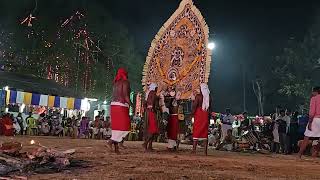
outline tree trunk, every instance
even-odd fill
[[[252,82],[254,94],[256,95],[258,106],[258,114],[261,116],[265,115],[264,114],[263,100],[263,96],[262,89],[260,82],[257,80],[256,80]]]

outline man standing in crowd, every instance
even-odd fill
[[[26,119],[28,126],[28,132],[29,130],[28,134],[30,135],[32,134],[33,136],[38,134],[37,129],[37,124],[36,119],[32,116],[32,112],[29,112],[29,115]]]
[[[309,121],[306,129],[304,134],[305,136],[303,141],[300,147],[300,150],[298,154],[300,159],[308,144],[309,140],[309,138],[314,138],[319,139],[320,137],[320,87],[315,87],[313,88],[312,97],[310,101],[309,116]],[[315,148],[312,154],[313,157],[315,157],[319,154],[318,153],[320,147],[320,143],[318,143]]]
[[[25,121],[24,120],[21,113],[18,113],[17,117],[16,118],[17,122],[18,122],[21,129],[20,134],[23,135],[24,135],[26,128],[26,124],[24,124]]]
[[[192,114],[194,115],[193,134],[193,153],[197,152],[196,151],[196,148],[199,140],[203,140],[204,141],[205,149],[205,153],[207,156],[208,138],[209,117],[210,101],[210,92],[208,87],[207,84],[201,83],[200,88],[201,92],[195,96],[195,99],[192,104]]]
[[[119,148],[119,142],[120,144],[129,132],[130,128],[129,106],[132,106],[132,102],[130,100],[130,84],[128,80],[128,75],[125,69],[121,68],[119,68],[113,83],[113,92],[111,106],[110,114],[111,118],[111,123],[112,135],[110,140],[108,144],[111,150],[112,148],[112,144],[114,145],[115,149],[115,153],[119,154],[120,153]]]
[[[243,118],[243,122],[242,120],[240,128],[241,128],[241,134],[242,132],[242,131],[246,131],[250,129],[252,129],[252,127],[250,119],[248,117],[247,112],[243,112],[242,114]]]
[[[147,124],[145,142],[143,143],[143,147],[144,147],[146,151],[152,151],[152,143],[158,133],[159,133],[158,124],[156,117],[156,109],[158,106],[158,99],[156,94],[157,92],[157,84],[153,83],[151,83],[148,88],[148,90],[146,93],[146,100],[145,104],[147,117],[146,118],[146,126]]]
[[[232,109],[228,108],[226,110],[226,116],[224,116],[222,120],[221,133],[222,131],[221,136],[221,142],[225,142],[224,141],[225,136],[226,138],[227,132],[229,129],[232,130],[232,125],[235,120],[232,114],[231,115],[231,110]]]
[[[291,142],[290,135],[290,126],[292,113],[291,110],[287,109],[286,111],[286,115],[283,117],[285,118],[283,118],[286,123],[286,129],[285,144],[285,150],[286,150],[285,154],[289,154],[291,150],[290,145],[290,140]]]
[[[277,119],[276,121],[277,121],[279,125],[278,128],[279,137],[281,152],[283,153],[287,153],[287,125],[285,115],[285,110],[280,110],[280,114]]]
[[[298,135],[298,112],[294,112],[291,118],[289,129],[289,133],[288,133],[290,138],[289,147],[289,154],[293,152],[297,152]]]

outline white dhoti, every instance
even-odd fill
[[[94,136],[95,134],[96,136],[99,132],[99,128],[94,128],[96,127],[92,128]]]
[[[123,141],[123,140],[127,135],[129,132],[129,131],[112,130],[112,134],[111,139],[112,141],[119,142]]]
[[[111,140],[117,142],[122,142],[123,140],[127,135],[130,131],[130,126],[129,109],[129,105],[118,102],[111,102],[111,107],[110,111],[111,119],[111,123],[112,135]]]
[[[320,136],[320,118],[314,118],[312,123],[311,132],[308,128],[308,125],[306,128],[304,135],[308,137],[315,137],[319,138]]]
[[[21,129],[20,125],[18,124],[20,123],[13,123],[13,126],[15,130],[16,134],[20,133]]]
[[[177,147],[177,143],[176,140],[174,140],[168,139],[168,148],[173,149],[171,148]]]
[[[279,136],[278,128],[278,124],[275,124],[274,127],[272,134],[273,132],[273,142],[280,143]]]

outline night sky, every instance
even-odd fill
[[[210,39],[215,42],[216,48],[213,53],[212,69],[209,84],[214,100],[214,110],[222,112],[227,107],[231,107],[233,111],[238,113],[243,110],[242,81],[242,75],[241,64],[245,65],[246,79],[247,108],[250,112],[255,113],[257,105],[255,97],[253,93],[250,78],[255,75],[252,69],[257,61],[267,61],[279,54],[290,38],[302,39],[312,24],[316,12],[316,8],[318,4],[305,1],[298,3],[289,0],[275,1],[270,0],[264,1],[226,1],[204,0],[195,0],[196,5],[206,20],[210,30]],[[118,1],[110,4],[112,14],[127,25],[131,33],[133,33],[140,50],[146,55],[151,41],[158,30],[162,25],[171,15],[179,5],[180,0],[145,0],[133,1],[129,0],[125,3]]]
[[[253,68],[258,61],[267,61],[280,54],[282,49],[286,46],[286,42],[291,38],[302,39],[312,24],[317,11],[318,3],[307,1],[279,0],[251,1],[240,0],[228,1],[202,0],[194,0],[196,5],[206,20],[210,30],[210,40],[215,41],[216,47],[213,53],[212,69],[209,84],[214,100],[214,111],[223,111],[227,107],[231,107],[235,113],[243,111],[242,82],[242,75],[241,64],[245,67],[246,78],[247,108],[251,113],[256,113],[256,101],[252,90],[250,78],[255,76]],[[171,15],[179,5],[180,0],[101,0],[97,1],[102,6],[107,9],[114,18],[127,26],[130,34],[134,37],[136,45],[139,50],[145,57],[149,48],[150,43],[161,26]],[[78,9],[84,7],[76,7],[81,3],[77,0],[72,2],[75,8],[70,10],[63,8],[50,11],[53,16],[60,16],[59,11],[65,15]],[[10,9],[2,9],[1,17],[3,17],[10,13]],[[28,1],[30,6],[25,9],[32,9],[34,1]],[[38,8],[39,13],[47,10]],[[87,0],[87,3],[93,2],[95,0]],[[27,0],[22,1],[26,4]],[[42,3],[45,1],[38,1]]]

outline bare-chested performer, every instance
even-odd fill
[[[132,106],[132,102],[130,100],[130,84],[128,80],[128,76],[126,70],[122,68],[119,68],[116,76],[113,83],[113,95],[111,105],[111,113],[110,111],[111,121],[112,135],[110,140],[108,144],[111,149],[112,149],[112,144],[114,144],[115,149],[115,153],[119,154],[119,143],[123,142],[123,138],[129,133],[130,127],[129,109],[129,105]]]
[[[151,83],[148,88],[148,90],[146,94],[146,101],[145,103],[147,115],[146,122],[147,120],[147,129],[145,137],[145,141],[143,145],[146,151],[152,151],[152,143],[158,133],[159,133],[158,124],[156,117],[156,107],[158,107],[158,99],[156,94],[157,90],[157,84],[153,83]]]
[[[203,140],[204,141],[205,149],[205,153],[207,156],[207,152],[208,140],[207,142],[208,136],[209,118],[208,113],[210,106],[210,92],[208,88],[207,84],[202,83],[200,86],[200,90],[201,92],[195,96],[195,99],[192,104],[192,114],[194,115],[193,134],[193,152],[194,154],[196,152],[196,148],[199,140]]]

